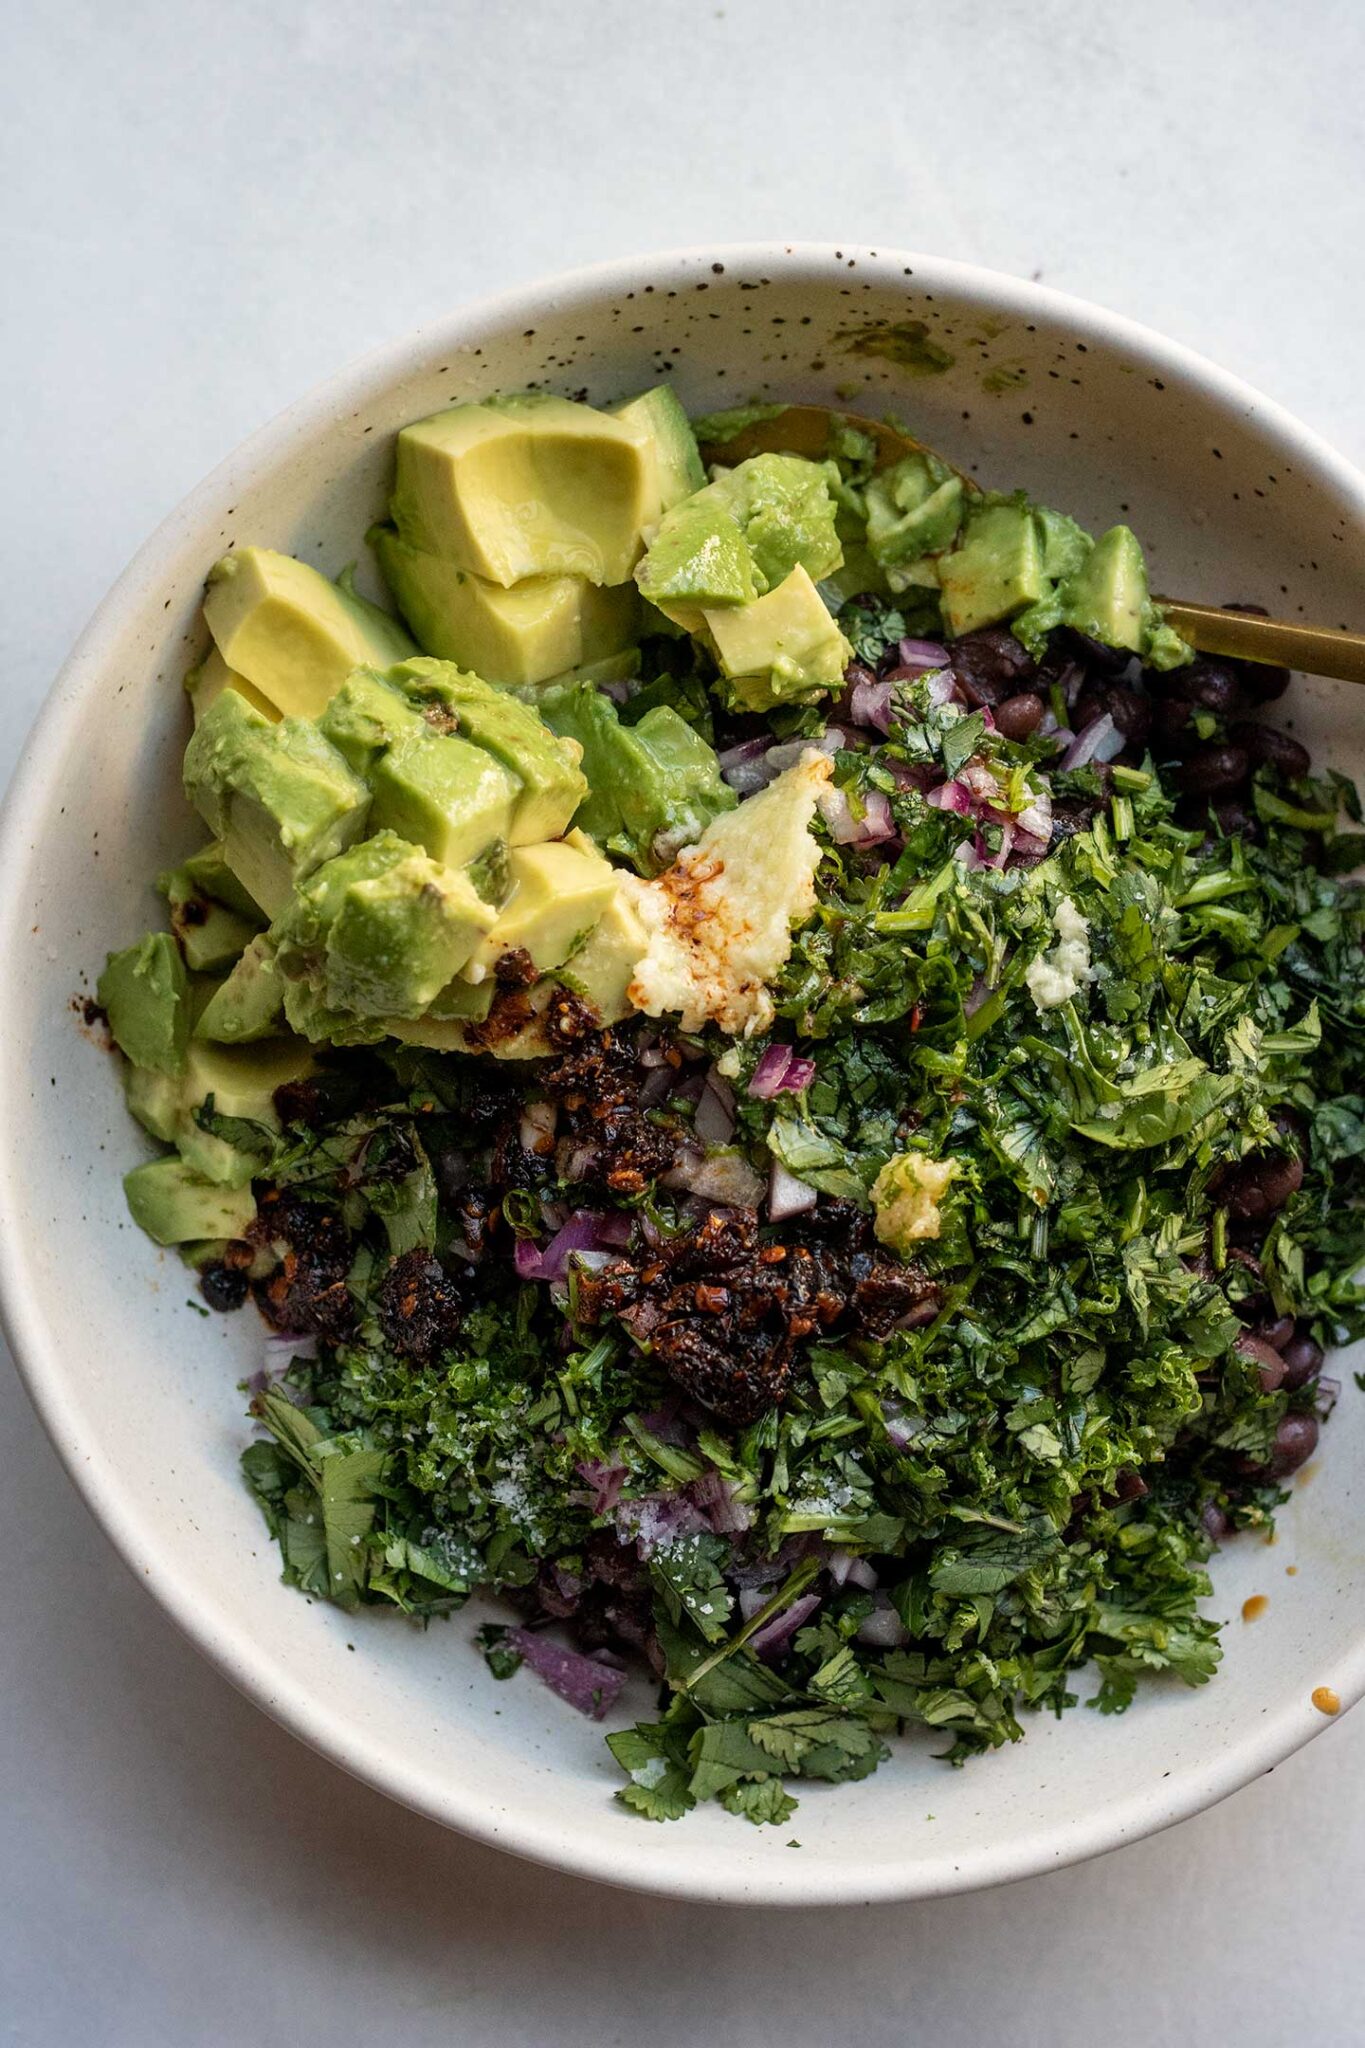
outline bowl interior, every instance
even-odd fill
[[[389,1615],[312,1608],[279,1584],[276,1556],[236,1473],[245,1427],[236,1383],[256,1366],[260,1329],[249,1316],[204,1319],[177,1259],[156,1253],[126,1219],[117,1175],[144,1153],[105,1059],[72,1009],[112,947],[126,943],[158,915],[148,878],[198,839],[177,780],[188,721],[178,682],[202,643],[197,604],[204,570],[231,542],[268,542],[334,571],[363,553],[364,528],[382,506],[395,428],[447,402],[532,385],[607,401],[667,374],[694,410],[776,394],[894,413],[983,480],[1026,487],[1097,526],[1126,518],[1147,544],[1156,587],[1201,600],[1250,599],[1329,623],[1365,625],[1361,482],[1272,407],[1155,337],[1039,289],[949,265],[859,251],[767,249],[658,258],[590,273],[470,311],[343,373],[246,444],[169,519],[108,598],[61,679],[20,773],[7,814],[0,1189],[6,1224],[0,1251],[10,1331],[58,1448],[130,1564],[236,1683],[343,1765],[431,1815],[521,1852],[613,1881],[701,1897],[793,1901],[913,1896],[1018,1876],[1146,1832],[1231,1790],[1323,1725],[1308,1696],[1321,1683],[1352,1699],[1365,1683],[1365,1544],[1352,1494],[1365,1456],[1365,1407],[1350,1386],[1271,1548],[1244,1538],[1217,1564],[1215,1612],[1233,1618],[1249,1593],[1272,1596],[1255,1627],[1232,1620],[1222,1675],[1202,1692],[1157,1689],[1117,1721],[1082,1711],[1031,1726],[1026,1743],[954,1774],[912,1739],[865,1784],[806,1792],[791,1827],[755,1830],[711,1807],[667,1829],[632,1821],[610,1799],[617,1778],[600,1733],[528,1679],[497,1685],[471,1645],[472,1611],[423,1635]],[[1300,681],[1281,711],[1319,759],[1362,772],[1361,720],[1348,687]]]

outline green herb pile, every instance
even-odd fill
[[[914,684],[886,747],[838,755],[836,777],[855,805],[883,793],[905,846],[890,864],[829,844],[814,917],[797,933],[770,1036],[815,1059],[815,1078],[802,1092],[755,1100],[745,1089],[769,1041],[672,1040],[682,1074],[728,1052],[740,1152],[766,1176],[773,1157],[830,1201],[866,1207],[879,1170],[906,1145],[956,1165],[938,1235],[915,1249],[943,1293],[934,1321],[885,1338],[811,1341],[784,1401],[742,1429],[677,1403],[676,1389],[622,1330],[576,1322],[578,1283],[519,1282],[509,1251],[484,1258],[455,1343],[416,1360],[387,1345],[377,1291],[395,1253],[448,1250],[465,1232],[449,1158],[474,1158],[482,1062],[418,1051],[339,1055],[322,1081],[324,1110],[260,1143],[262,1182],[338,1215],[348,1234],[357,1329],[257,1387],[252,1410],[267,1431],[243,1460],[296,1585],[341,1604],[388,1603],[423,1621],[452,1613],[480,1588],[506,1594],[537,1620],[594,1593],[628,1617],[663,1676],[657,1716],[606,1738],[627,1779],[618,1797],[639,1816],[668,1820],[710,1797],[757,1822],[787,1819],[795,1779],[859,1779],[876,1768],[899,1730],[928,1727],[952,1762],[1020,1738],[1026,1708],[1123,1710],[1145,1676],[1203,1684],[1220,1660],[1206,1562],[1227,1528],[1264,1527],[1284,1494],[1286,1417],[1324,1414],[1332,1391],[1319,1380],[1269,1391],[1238,1337],[1287,1316],[1325,1347],[1365,1331],[1365,897],[1346,877],[1365,849],[1354,792],[1337,776],[1287,785],[1263,769],[1251,789],[1258,838],[1181,825],[1154,764],[1053,776],[1051,794],[1085,821],[1038,866],[969,872],[953,856],[967,823],[927,804],[899,769],[925,763],[950,776],[972,756],[1022,778],[1047,744],[1012,745]],[[1087,920],[1093,973],[1070,1000],[1040,1011],[1025,982],[1064,898]],[[1260,1222],[1229,1211],[1239,1169],[1293,1154],[1305,1163],[1299,1188]],[[542,1202],[579,1199],[551,1175],[500,1194],[502,1233],[545,1240]],[[657,1184],[616,1202],[662,1242],[695,1226],[695,1204]],[[873,661],[904,623],[872,605],[841,620],[860,657]],[[723,1487],[733,1522],[722,1530],[670,1509],[698,1499],[698,1484]],[[495,1676],[516,1670],[527,1638],[492,1625],[482,1637]],[[801,1626],[764,1656],[746,1646],[800,1602]],[[610,1556],[631,1582],[611,1591]],[[691,1117],[684,1097],[657,1114]]]

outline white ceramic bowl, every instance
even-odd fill
[[[253,437],[195,491],[147,543],[101,607],[53,690],[12,786],[0,840],[4,973],[0,988],[0,1266],[6,1327],[35,1401],[72,1476],[131,1568],[217,1666],[270,1713],[345,1768],[436,1819],[524,1855],[625,1886],[732,1902],[862,1901],[944,1893],[1017,1877],[1109,1849],[1208,1805],[1275,1763],[1326,1725],[1309,1694],[1327,1684],[1348,1704],[1365,1688],[1365,1536],[1355,1507],[1365,1458],[1365,1403],[1350,1385],[1274,1549],[1244,1538],[1217,1564],[1215,1611],[1230,1619],[1222,1674],[1201,1692],[1158,1688],[1117,1721],[1083,1710],[1033,1724],[1021,1745],[953,1773],[913,1739],[866,1783],[805,1791],[793,1826],[758,1830],[711,1807],[669,1827],[633,1821],[611,1799],[617,1778],[600,1733],[529,1678],[496,1685],[470,1643],[471,1613],[421,1635],[390,1614],[326,1611],[279,1584],[277,1557],[236,1472],[245,1427],[236,1382],[254,1367],[260,1339],[254,1317],[195,1316],[180,1263],[155,1251],[127,1220],[117,1176],[143,1152],[107,1062],[78,1028],[70,998],[159,911],[148,878],[196,837],[177,779],[187,725],[178,681],[200,646],[200,579],[230,541],[263,541],[335,570],[353,557],[382,502],[395,428],[450,401],[536,383],[605,401],[668,374],[693,409],[769,394],[896,411],[956,461],[1008,486],[1020,484],[1100,527],[1124,516],[1147,542],[1157,584],[1197,599],[1258,599],[1287,614],[1365,626],[1365,479],[1281,411],[1200,358],[1122,319],[1033,286],[957,264],[868,250],[763,246],[650,257],[567,276],[469,308],[342,371]],[[1319,756],[1361,770],[1359,701],[1344,687],[1300,682],[1282,709]],[[1264,1591],[1271,1606],[1253,1627],[1237,1619],[1243,1598]]]

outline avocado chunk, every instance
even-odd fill
[[[114,1041],[135,1066],[172,1076],[183,1072],[190,1025],[187,975],[184,961],[175,939],[169,933],[152,933],[133,946],[110,956],[97,985],[97,1000],[106,1013]]]
[[[551,732],[534,708],[449,663],[419,657],[390,671],[387,679],[419,709],[433,731],[456,734],[482,749],[520,782],[508,838],[512,846],[534,844],[563,835],[588,789],[578,763],[577,749]]]
[[[197,883],[186,866],[165,872],[158,880],[158,888],[168,901],[172,931],[180,944],[188,968],[195,973],[209,973],[230,967],[260,927],[259,913],[246,917],[211,898]]]
[[[589,937],[561,968],[559,978],[566,987],[592,1006],[604,1026],[620,1021],[631,1011],[628,992],[635,970],[648,945],[648,934],[638,913],[619,885]]]
[[[257,925],[260,921],[258,907],[228,867],[221,841],[215,839],[183,862],[183,871],[200,893]]]
[[[189,697],[196,725],[225,689],[233,689],[263,715],[274,721],[281,716],[279,709],[252,683],[229,667],[216,647],[211,645],[209,652],[201,663],[187,671],[183,685]]]
[[[956,536],[963,516],[964,484],[943,462],[926,451],[913,453],[869,481],[864,492],[867,514],[866,544],[875,562],[887,573],[894,590],[896,573],[908,564],[948,546]]]
[[[181,1117],[183,1094],[181,1077],[127,1063],[123,1066],[123,1081],[126,1104],[130,1112],[152,1136],[169,1143],[174,1141]]]
[[[675,624],[690,632],[698,627],[702,608],[746,604],[759,594],[753,557],[730,507],[708,488],[681,502],[665,515],[636,572],[636,582],[643,597]]]
[[[1146,567],[1140,544],[1128,526],[1118,525],[1108,530],[1095,544],[1081,565],[1061,587],[1062,622],[1109,646],[1137,652],[1142,648],[1144,627],[1150,608]]]
[[[226,978],[211,995],[194,1028],[195,1036],[228,1044],[247,1042],[273,1035],[283,1027],[284,988],[275,963],[275,947],[267,934],[261,932],[252,939]]]
[[[509,840],[521,788],[520,780],[483,749],[462,738],[425,731],[423,736],[391,746],[376,762],[369,777],[373,794],[372,822],[424,848],[433,859],[449,867],[462,867],[484,853],[496,842]]]
[[[538,708],[543,693],[557,687],[582,682],[596,686],[632,680],[638,677],[640,668],[640,649],[633,645],[614,655],[565,671],[536,686],[518,688],[518,695]]]
[[[614,417],[648,435],[652,445],[655,468],[656,517],[669,510],[675,503],[705,486],[705,475],[693,429],[683,406],[668,384],[659,384],[614,409]]]
[[[208,573],[204,615],[219,652],[229,668],[243,675],[285,716],[316,718],[350,670],[365,663],[384,668],[415,650],[403,626],[356,592],[349,576],[334,584],[312,567],[273,550],[249,546],[222,557]]]
[[[251,1044],[225,1045],[192,1038],[181,1083],[181,1113],[172,1136],[185,1162],[206,1179],[220,1185],[244,1186],[260,1171],[269,1148],[269,1138],[281,1128],[273,1098],[277,1088],[309,1075],[314,1065],[311,1048],[299,1038],[283,1037]],[[241,1133],[221,1134],[201,1127],[194,1113],[211,1102],[213,1115],[254,1127]]]
[[[647,431],[592,408],[549,395],[533,394],[493,402],[458,406],[412,424],[400,431],[391,512],[398,535],[411,546],[506,587],[535,576],[568,574],[609,586],[626,582],[640,553],[642,528],[657,516],[657,459]]]
[[[656,704],[635,726],[623,726],[613,701],[589,685],[577,684],[548,691],[539,699],[540,714],[553,731],[579,742],[590,792],[576,814],[575,824],[601,846],[631,860],[641,873],[652,875],[669,865],[683,845],[695,843],[713,816],[734,806],[738,798],[722,779],[714,750],[672,707]]]
[[[285,1011],[293,1027],[314,1039],[334,1036],[333,1018],[419,1017],[465,964],[498,915],[464,875],[444,867],[391,831],[382,831],[326,863],[301,883],[296,895],[271,932],[285,989]]]
[[[173,1155],[144,1164],[125,1175],[123,1185],[132,1218],[154,1242],[166,1246],[202,1239],[234,1240],[243,1238],[255,1218],[256,1204],[249,1186],[233,1187],[214,1184],[200,1176],[181,1159]]]
[[[295,881],[351,844],[364,829],[370,802],[369,790],[314,724],[290,717],[273,726],[234,692],[226,691],[213,705],[191,738],[184,761],[185,792],[222,844],[228,866],[267,916],[277,915],[288,901]]]
[[[852,652],[805,568],[798,565],[778,588],[742,607],[706,610],[705,624],[733,706],[759,712],[785,702],[806,702],[840,686]]]
[[[817,582],[839,567],[843,550],[836,531],[837,502],[831,489],[831,467],[793,454],[763,453],[719,473],[706,489],[727,506],[739,527],[753,558],[759,594],[775,589],[799,565]]]
[[[420,646],[427,654],[456,662],[493,683],[509,687],[535,683],[560,672],[616,654],[631,641],[638,628],[639,600],[633,583],[601,588],[578,576],[536,576],[506,588],[405,543],[392,528],[373,528],[370,537],[386,578]]]
[[[561,966],[596,924],[618,887],[616,872],[583,835],[576,835],[579,844],[566,841],[514,848],[509,855],[511,894],[490,930],[477,947],[464,972],[469,980],[480,981],[506,953],[525,952],[540,974]]]
[[[1048,587],[1039,524],[1031,506],[1019,501],[995,501],[972,509],[965,520],[958,545],[940,558],[938,568],[945,624],[953,637],[1009,618],[1040,599]]]
[[[368,777],[383,752],[398,741],[422,737],[429,731],[420,711],[373,669],[358,668],[341,685],[318,720],[318,729],[358,776]]]

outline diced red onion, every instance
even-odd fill
[[[1113,760],[1124,746],[1124,736],[1118,729],[1111,714],[1106,712],[1073,738],[1058,764],[1060,771],[1067,772],[1089,764],[1092,760],[1106,762]]]
[[[608,1513],[615,1507],[628,1475],[627,1467],[605,1463],[600,1460],[584,1460],[577,1463],[576,1469],[592,1492],[591,1511],[595,1516]]]
[[[739,1588],[737,1596],[739,1608],[742,1620],[747,1622],[766,1605],[772,1594],[772,1582],[766,1585],[744,1586]]]
[[[964,838],[954,850],[952,857],[966,872],[971,873],[978,871],[985,865],[972,840]]]
[[[964,1016],[971,1017],[978,1010],[990,991],[985,975],[978,975],[974,980],[970,989],[963,1001]]]
[[[809,1085],[816,1071],[814,1060],[798,1055],[790,1045],[773,1045],[761,1056],[748,1085],[748,1094],[755,1099],[768,1100],[783,1092],[799,1092]]]
[[[856,814],[847,792],[831,785],[822,790],[819,800],[820,811],[831,834],[837,844],[865,847],[883,843],[896,837],[896,828],[888,797],[880,790],[868,790],[861,797],[861,816]]]
[[[836,1585],[850,1584],[865,1590],[874,1590],[877,1584],[877,1573],[867,1559],[842,1548],[834,1548],[830,1554],[828,1569]]]
[[[664,1185],[722,1205],[749,1208],[757,1207],[764,1194],[763,1182],[747,1161],[737,1153],[720,1152],[704,1158],[694,1147],[684,1146],[679,1151],[668,1173],[663,1176]]]
[[[672,1071],[668,1066],[654,1068],[648,1071],[640,1085],[636,1098],[638,1106],[645,1108],[657,1107],[667,1099],[671,1091]]]
[[[979,830],[976,836],[974,850],[980,867],[1001,870],[1006,866],[1016,835],[1013,821],[1007,821],[998,827],[1001,842],[994,852],[988,851],[986,839]]]
[[[974,801],[972,793],[965,783],[959,780],[948,780],[928,792],[925,801],[930,807],[969,817],[974,811]]]
[[[723,751],[718,756],[718,763],[722,777],[728,785],[742,795],[758,791],[774,778],[775,771],[769,771],[766,758],[772,744],[766,736],[759,736]]]
[[[774,1158],[771,1165],[768,1196],[768,1212],[771,1221],[778,1222],[811,1211],[818,1203],[818,1191],[789,1172],[780,1160]]]
[[[593,1720],[601,1720],[614,1704],[626,1681],[626,1673],[611,1665],[557,1643],[546,1636],[516,1626],[508,1630],[504,1642],[521,1655],[526,1665],[558,1696]]]
[[[1052,825],[1052,802],[1050,790],[1045,785],[1033,793],[1032,800],[1016,817],[1015,822],[1019,831],[1041,839],[1045,842],[1050,841]]]
[[[910,1640],[910,1635],[886,1594],[876,1594],[873,1610],[859,1623],[856,1633],[859,1641],[871,1647],[892,1648],[901,1646]]]
[[[847,713],[856,725],[872,728],[883,735],[890,733],[893,698],[893,683],[887,679],[879,680],[870,676],[859,676],[847,693]]]
[[[927,675],[925,682],[926,695],[931,705],[941,707],[954,700],[958,690],[958,680],[950,668],[936,669]]]
[[[712,1067],[694,1112],[694,1129],[697,1140],[704,1146],[725,1146],[732,1140],[735,1129],[734,1094],[728,1082]]]
[[[792,1638],[821,1604],[819,1595],[808,1593],[800,1596],[763,1626],[749,1640],[748,1646],[753,1653],[763,1658],[774,1658],[784,1650]]]
[[[519,1238],[513,1255],[519,1279],[535,1281],[559,1281],[567,1275],[569,1257],[574,1254],[603,1255],[604,1261],[629,1242],[631,1218],[622,1212],[574,1211],[542,1251],[528,1238]]]
[[[688,1488],[691,1498],[705,1516],[712,1530],[718,1534],[742,1534],[751,1526],[752,1516],[748,1505],[737,1497],[734,1485],[719,1472],[712,1469],[701,1474]]]
[[[900,640],[898,648],[898,661],[901,666],[928,669],[945,668],[949,661],[949,651],[944,645],[925,639],[905,637]]]

